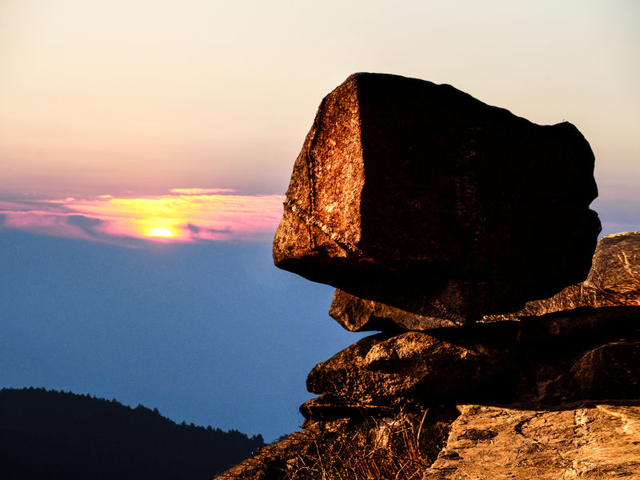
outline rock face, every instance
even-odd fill
[[[491,107],[452,87],[398,76],[365,73],[352,75],[324,99],[295,165],[285,204],[285,212],[274,241],[274,258],[276,265],[316,281],[328,283],[358,297],[374,300],[414,313],[464,324],[492,313],[507,313],[522,308],[527,300],[546,298],[586,277],[600,227],[599,219],[588,207],[598,193],[593,177],[594,157],[586,140],[571,123],[540,127],[501,108]]]
[[[445,447],[431,467],[425,470],[421,478],[425,480],[508,479],[527,479],[550,480],[575,478],[599,480],[609,478],[621,478],[636,479],[640,477],[640,406],[599,404],[579,406],[560,410],[543,411],[487,406],[468,405],[460,407],[461,415],[454,421]]]
[[[600,223],[588,206],[597,192],[592,177],[593,157],[586,141],[571,124],[542,127],[480,102],[451,87],[387,75],[356,74],[325,98],[293,171],[283,218],[273,243],[276,264],[314,280],[338,286],[329,314],[349,330],[382,330],[362,339],[315,366],[306,379],[309,391],[320,395],[302,404],[303,429],[266,448],[220,477],[226,479],[283,480],[395,478],[432,480],[569,479],[640,478],[640,232],[604,237],[591,260]]]
[[[601,294],[601,303],[608,301],[613,303],[617,300],[616,304],[626,304],[640,301],[640,232],[630,232],[606,236],[600,241],[594,255],[593,266],[584,285],[591,287]]]
[[[528,302],[522,310],[510,314],[484,316],[482,321],[489,322],[514,320],[582,307],[601,307],[621,305],[640,305],[640,232],[626,232],[603,237],[597,244],[589,273],[585,281],[577,285],[571,285],[552,297]],[[382,303],[356,297],[341,290],[336,290],[329,313],[337,322],[349,331],[392,331],[396,329],[406,330],[427,331],[437,328],[456,326],[450,320],[414,314]]]

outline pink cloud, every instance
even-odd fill
[[[129,198],[106,195],[79,199],[73,198],[0,202],[0,213],[3,219],[2,226],[41,234],[113,242],[131,238],[167,242],[236,241],[259,241],[270,240],[282,215],[282,204],[284,197],[280,195],[238,195],[227,189],[193,189],[173,189],[169,194]]]
[[[0,224],[0,226],[7,228],[16,229],[38,234],[62,237],[88,239],[92,238],[86,232],[69,222],[70,215],[63,213],[53,213],[43,210],[14,210],[6,209],[6,204],[0,212],[3,220]]]

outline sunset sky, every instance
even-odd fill
[[[585,135],[594,150],[600,195],[592,206],[600,213],[605,233],[640,229],[640,3],[635,0],[338,1],[96,0],[4,0],[0,1],[0,260],[0,386],[42,386],[110,397],[155,408],[173,419],[263,434],[269,439],[293,430],[300,421],[296,406],[311,396],[304,391],[304,377],[312,367],[359,337],[341,331],[326,314],[332,290],[272,268],[268,248],[282,211],[282,202],[293,164],[321,98],[355,71],[396,73],[451,85],[541,125],[570,121]],[[170,369],[159,353],[163,350],[172,361]],[[64,337],[67,347],[52,347]]]

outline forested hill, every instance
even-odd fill
[[[260,435],[250,438],[235,430],[225,432],[217,428],[178,424],[160,415],[157,409],[151,410],[141,405],[133,409],[116,402],[78,394],[29,388],[27,389],[0,389],[0,478],[25,480],[38,479],[131,479],[152,478],[156,480],[211,479],[218,473],[249,456],[264,443]]]

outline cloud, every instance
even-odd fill
[[[175,194],[188,195],[207,195],[226,194],[230,194],[235,192],[237,190],[231,189],[220,189],[210,188],[206,189],[202,188],[173,188],[170,192]]]
[[[80,228],[67,222],[67,213],[53,213],[49,212],[45,209],[36,209],[28,210],[24,209],[22,205],[17,205],[15,210],[6,209],[0,213],[3,217],[3,227],[6,228],[20,230],[38,234],[72,238],[88,238],[88,234]]]
[[[198,235],[202,229],[190,223],[188,224],[187,225],[187,229],[194,235]]]
[[[98,237],[102,237],[101,233],[97,229],[105,223],[101,219],[87,217],[83,215],[78,215],[73,214],[66,216],[66,224],[77,227],[86,233],[91,236]]]
[[[0,201],[0,213],[4,227],[18,229],[40,234],[76,238],[122,244],[130,244],[131,239],[168,242],[196,242],[221,241],[227,242],[258,241],[270,241],[281,217],[284,197],[280,195],[239,195],[228,189],[172,189],[169,194],[130,198],[105,195],[83,198],[45,199],[13,199],[9,201]],[[157,235],[158,230],[164,232],[162,236]]]
[[[83,229],[88,229],[96,227],[103,223],[100,219],[91,218],[81,215],[70,215],[66,217],[67,219],[67,223],[71,225],[77,226]]]
[[[205,228],[199,227],[190,223],[186,226],[191,234],[191,238],[195,240],[202,241],[210,241],[233,240],[233,233],[230,227],[227,227],[223,229]]]

